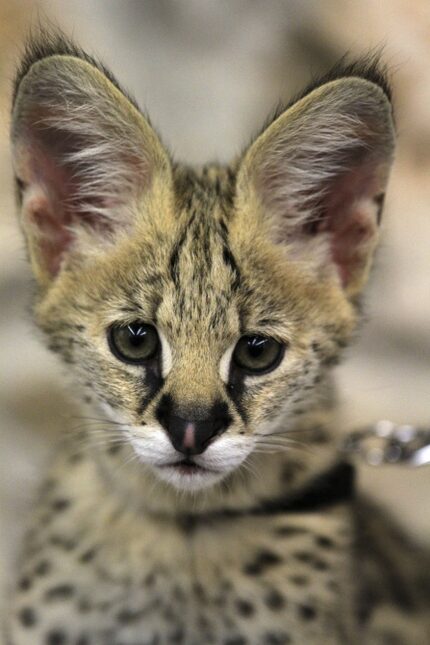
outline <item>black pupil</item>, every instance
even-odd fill
[[[238,342],[234,351],[233,358],[237,366],[243,369],[253,372],[262,372],[273,368],[278,364],[283,352],[284,346],[273,338],[256,335],[243,336]]]
[[[127,328],[129,335],[129,341],[132,347],[138,348],[144,343],[148,336],[148,329],[141,325],[129,324]]]
[[[109,338],[110,347],[113,352],[120,360],[137,363],[150,359],[156,354],[159,348],[159,338],[156,330],[152,325],[136,322],[123,326],[113,326],[110,331]]]
[[[266,349],[267,345],[269,341],[267,338],[256,336],[247,339],[247,347],[249,355],[254,359],[260,358],[264,353]]]

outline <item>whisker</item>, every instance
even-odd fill
[[[270,441],[257,441],[254,450],[256,452],[262,449],[268,450],[274,452],[277,450],[284,451],[291,451],[300,450],[307,453],[311,454],[315,454],[316,452],[315,448],[307,444],[295,441],[290,442]]]
[[[92,417],[81,415],[68,415],[67,419],[71,419],[87,421],[97,421],[114,425],[127,425],[123,422],[113,421],[113,420],[105,418],[99,417]]]
[[[296,434],[307,436],[305,435],[321,431],[321,425],[316,424],[306,428],[300,428],[276,429],[270,432],[265,433],[263,432],[258,432],[254,433],[254,436],[260,437],[260,436],[264,437],[284,435],[298,435]]]
[[[102,427],[120,428],[127,427],[127,424],[111,424],[108,422],[101,420],[99,421],[83,421],[79,424],[78,424],[71,426],[67,426],[71,429],[78,429],[82,427],[89,427],[87,428],[95,427],[104,426]]]
[[[266,434],[258,435],[255,437],[257,442],[263,440],[273,440],[273,439],[281,441],[297,442],[301,442],[300,438],[295,437],[291,437],[285,434],[271,433],[273,434]]]
[[[106,438],[113,437],[123,437],[124,433],[117,431],[115,432],[108,429],[101,428],[95,429],[82,428],[80,432],[76,435],[80,438],[91,437],[102,437]]]
[[[275,439],[272,441],[258,441],[254,444],[257,446],[263,445],[288,447],[292,448],[299,447],[304,447],[308,448],[309,446],[306,442],[292,441],[282,441]]]
[[[255,464],[251,464],[250,462],[245,460],[242,464],[245,470],[249,471],[252,475],[260,479],[261,479],[261,474],[257,469]]]
[[[298,446],[304,446],[308,447],[308,443],[286,438],[281,437],[276,437],[272,439],[268,436],[267,438],[258,440],[256,441],[256,445],[266,444],[271,445],[276,445],[293,446],[291,447]]]
[[[92,447],[104,447],[118,443],[126,443],[126,439],[121,432],[108,429],[97,428],[97,429],[92,428],[87,428],[87,432],[81,431],[80,435],[76,439],[76,443],[79,448]]]

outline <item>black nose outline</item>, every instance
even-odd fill
[[[182,409],[174,404],[172,397],[165,393],[161,398],[156,410],[156,418],[165,430],[174,448],[187,457],[203,453],[211,442],[218,436],[225,432],[233,419],[229,413],[227,403],[220,401],[205,409],[200,406],[190,406]],[[194,446],[185,446],[184,443],[186,430],[190,423],[194,425]]]

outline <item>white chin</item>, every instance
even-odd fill
[[[153,466],[153,470],[160,479],[168,483],[178,490],[191,492],[200,490],[211,486],[222,480],[227,473],[209,471],[202,468],[194,470],[186,471],[179,466],[163,466],[161,467]]]
[[[240,437],[221,437],[208,447],[204,454],[195,458],[195,467],[188,467],[180,463],[183,456],[175,450],[164,432],[155,426],[146,426],[142,428],[137,428],[130,432],[128,437],[135,452],[141,461],[152,469],[156,476],[178,490],[191,492],[209,488],[219,482],[240,465],[252,450],[252,443]]]

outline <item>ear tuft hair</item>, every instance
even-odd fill
[[[349,60],[347,53],[343,56],[325,73],[311,79],[304,89],[294,95],[291,99],[286,102],[281,102],[272,110],[258,134],[263,132],[284,112],[316,89],[332,81],[349,78],[358,78],[369,81],[381,88],[389,102],[391,103],[393,99],[393,94],[390,82],[390,77],[388,66],[381,61],[382,51],[379,49],[355,60]]]
[[[16,98],[20,84],[29,71],[34,64],[46,58],[54,56],[70,56],[84,61],[90,64],[101,72],[134,106],[135,108],[139,109],[137,102],[133,96],[123,88],[111,71],[97,58],[87,53],[80,47],[58,27],[47,28],[41,26],[35,31],[30,31],[29,35],[24,45],[24,49],[13,83],[12,108],[15,103]]]

